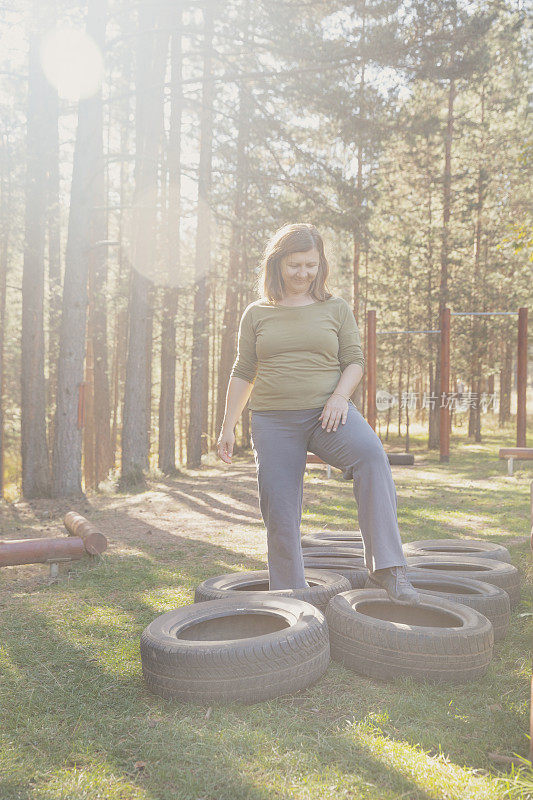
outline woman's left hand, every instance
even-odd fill
[[[319,419],[322,419],[322,428],[327,427],[327,431],[336,430],[340,421],[345,424],[348,413],[348,401],[340,395],[332,394],[327,400]]]

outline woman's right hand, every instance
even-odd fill
[[[235,436],[233,430],[227,430],[223,427],[217,441],[217,456],[226,463],[231,464],[232,453],[235,440]]]

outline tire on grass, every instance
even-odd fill
[[[421,604],[416,606],[401,606],[390,601],[384,589],[363,589],[339,594],[330,601],[326,613],[330,637],[331,657],[345,666],[363,675],[384,680],[408,676],[418,681],[464,683],[479,678],[486,672],[492,657],[494,636],[491,622],[475,609],[429,594],[422,595]]]
[[[304,557],[304,563],[307,569],[308,566],[315,570],[327,572],[335,572],[339,575],[342,575],[349,580],[351,589],[362,589],[365,585],[368,579],[368,571],[366,567],[347,567],[346,562],[341,559],[334,558],[329,561],[322,562],[318,561],[316,563],[311,559]]]
[[[503,545],[482,540],[470,539],[430,539],[426,540],[419,540],[405,543],[403,547],[406,556],[429,555],[450,555],[469,556],[481,558],[489,558],[511,563],[511,557],[507,548]]]
[[[243,593],[240,597],[189,605],[160,615],[142,632],[140,645],[143,675],[146,687],[151,691],[167,699],[194,703],[231,702],[254,703],[298,691],[316,682],[326,671],[330,657],[327,625],[324,614],[308,603],[289,597],[270,597],[263,593]]]
[[[195,602],[199,603],[218,599],[243,597],[247,592],[262,592],[266,595],[273,596],[292,597],[310,603],[324,612],[331,597],[350,588],[350,583],[347,578],[340,574],[320,569],[309,569],[305,568],[305,577],[311,588],[269,590],[269,574],[268,570],[229,573],[207,579],[197,586],[195,593]]]
[[[330,545],[337,546],[344,546],[363,542],[361,531],[338,530],[340,531],[323,531],[304,535],[301,540],[302,547],[318,546],[325,547]]]
[[[363,542],[354,542],[350,544],[333,544],[329,543],[322,546],[317,545],[309,546],[302,545],[302,552],[304,556],[309,555],[316,559],[325,558],[351,558],[362,559],[364,551]]]
[[[390,465],[414,465],[414,455],[409,453],[389,453],[387,454]]]
[[[303,558],[305,569],[317,569],[331,571],[344,576],[348,579],[352,589],[363,588],[369,575],[362,556],[325,556],[314,557],[314,553],[319,548],[310,548],[304,552]]]
[[[480,612],[490,620],[493,626],[494,640],[498,641],[504,638],[508,629],[510,620],[510,603],[509,596],[505,590],[495,585],[473,579],[435,574],[431,576],[424,570],[415,568],[407,570],[407,575],[414,588],[422,594],[429,594],[466,605]],[[368,580],[366,587],[370,588],[372,584]]]
[[[441,575],[446,574],[451,577],[463,577],[490,583],[504,589],[509,594],[511,609],[520,601],[520,578],[518,570],[511,564],[488,558],[483,558],[463,556],[431,556],[415,556],[406,558],[408,569],[415,567],[428,571],[437,572]]]

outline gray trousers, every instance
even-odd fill
[[[353,466],[353,491],[358,508],[359,524],[363,539],[365,564],[370,571],[396,565],[406,565],[397,520],[397,496],[388,459],[379,438],[355,406],[350,401],[346,423],[339,422],[336,432],[323,427],[319,417],[323,409],[251,411],[251,438],[256,466],[260,508],[267,532],[269,583],[270,589],[307,587],[304,572],[300,530],[303,494],[303,478],[306,466],[307,451],[313,452],[330,465],[344,470]]]

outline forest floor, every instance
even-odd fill
[[[63,513],[72,508],[93,520],[109,539],[109,548],[100,559],[63,565],[58,582],[49,585],[46,566],[5,567],[0,573],[1,638],[0,643],[0,800],[319,800],[337,798],[380,800],[492,800],[509,796],[502,780],[506,767],[496,759],[527,755],[529,680],[528,631],[532,608],[527,583],[530,573],[528,551],[530,466],[518,463],[514,477],[506,477],[506,463],[497,459],[497,449],[514,438],[512,430],[487,432],[479,445],[458,434],[452,437],[450,464],[439,464],[438,455],[414,438],[415,467],[392,467],[398,495],[400,528],[404,542],[422,538],[475,537],[506,544],[523,577],[522,603],[514,610],[509,635],[495,646],[493,660],[485,677],[465,686],[416,684],[407,678],[388,684],[364,678],[333,662],[319,683],[295,695],[250,706],[204,707],[163,701],[143,689],[138,641],[143,628],[160,613],[193,602],[195,586],[207,577],[231,571],[266,568],[266,537],[258,506],[255,466],[251,455],[239,456],[228,466],[209,456],[201,470],[183,470],[173,478],[152,477],[147,492],[120,495],[111,487],[80,502],[35,501],[0,505],[0,531],[5,538],[61,535]],[[356,529],[358,525],[352,486],[334,469],[330,481],[320,465],[306,472],[302,533],[324,529]],[[385,448],[403,449],[393,437]]]

